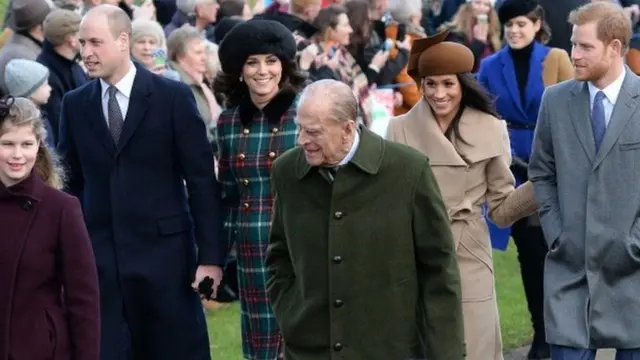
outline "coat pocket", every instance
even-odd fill
[[[467,227],[462,233],[460,241],[460,245],[457,251],[457,255],[461,277],[462,289],[462,300],[465,302],[476,302],[485,301],[493,298],[494,294],[494,281],[492,257],[487,233],[487,244],[482,244],[480,239],[475,238],[477,233],[470,233]]]
[[[46,333],[49,346],[46,353],[51,355],[48,358],[55,360],[62,359],[69,354],[69,348],[68,340],[69,342],[68,331],[64,315],[62,309],[56,308],[45,308],[44,312]]]
[[[183,233],[189,231],[193,228],[191,221],[187,213],[183,213],[185,214],[181,214],[161,219],[158,222],[158,231],[161,236],[168,236]]]
[[[636,150],[640,149],[640,141],[633,141],[635,142],[620,143],[619,146],[619,150],[622,151],[627,151]]]

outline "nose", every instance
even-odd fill
[[[446,93],[443,87],[439,86],[435,88],[434,97],[438,99],[441,99],[445,97]]]
[[[267,67],[265,63],[260,61],[258,69],[258,73],[263,74],[265,74],[267,71]]]
[[[81,48],[80,53],[83,58],[86,58],[92,55],[92,51],[90,47],[85,45],[82,45]]]
[[[297,139],[297,145],[302,147],[303,146],[309,143],[307,138],[302,131],[300,132],[299,133]]]

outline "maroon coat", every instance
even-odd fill
[[[34,174],[19,184],[7,188],[0,182],[0,360],[98,360],[100,335],[99,318],[99,296],[97,272],[91,245],[79,203],[77,199],[46,185],[39,177]]]

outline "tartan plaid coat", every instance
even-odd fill
[[[267,271],[265,265],[265,260],[272,213],[272,201],[270,179],[271,167],[274,160],[284,152],[296,146],[295,104],[296,94],[289,92],[282,92],[261,110],[257,109],[248,97],[238,106],[224,111],[219,118],[217,127],[219,150],[219,179],[222,185],[226,213],[225,228],[230,244],[236,248],[237,256],[239,292],[241,304],[241,316],[243,352],[246,359],[261,360],[276,360],[282,351],[282,340],[266,292]]]

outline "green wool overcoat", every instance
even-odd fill
[[[281,331],[285,340],[285,360],[400,360],[419,359],[440,360],[464,360],[464,346],[460,279],[449,219],[437,184],[426,157],[405,145],[389,142],[363,128],[357,150],[352,160],[338,171],[333,184],[317,169],[308,164],[301,148],[291,149],[275,161],[272,168],[275,204],[267,261],[269,271],[268,292]]]

